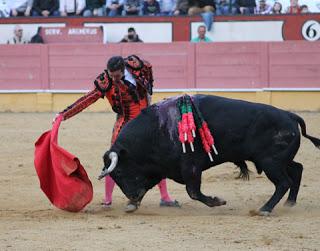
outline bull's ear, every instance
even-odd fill
[[[127,155],[127,151],[125,149],[121,149],[118,154],[120,158],[123,157],[125,157]]]
[[[103,159],[108,158],[109,154],[110,154],[110,150],[109,150],[105,152],[103,156]]]

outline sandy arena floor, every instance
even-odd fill
[[[109,148],[110,137],[115,116],[110,113],[83,113],[63,123],[60,130],[60,145],[79,157],[93,183],[94,189],[94,199],[81,213],[70,213],[54,208],[40,189],[33,163],[34,142],[45,131],[51,128],[51,121],[55,114],[49,113],[0,113],[0,138],[1,142],[0,175],[0,250],[278,250],[320,250],[320,195],[319,190],[320,164],[320,151],[309,141],[303,138],[301,147],[296,159],[305,165],[297,207],[291,208],[282,207],[284,200],[279,203],[270,217],[249,216],[249,211],[260,207],[273,193],[274,188],[264,175],[259,176],[250,165],[252,172],[250,181],[235,180],[238,172],[231,163],[210,169],[204,173],[202,190],[207,194],[220,196],[227,200],[227,206],[211,208],[189,198],[183,186],[168,180],[170,194],[182,203],[182,209],[159,207],[159,192],[157,187],[147,193],[139,210],[133,214],[125,214],[123,209],[127,200],[118,188],[115,188],[113,209],[104,209],[100,206],[104,193],[104,182],[96,180],[102,166],[102,154]],[[307,131],[312,135],[320,137],[320,113],[300,113],[307,123]]]

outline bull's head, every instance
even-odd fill
[[[98,179],[100,180],[107,175],[111,176],[120,188],[125,195],[132,201],[140,202],[147,191],[155,185],[161,181],[161,177],[155,177],[152,175],[136,162],[135,158],[131,158],[127,152],[123,150],[119,151],[115,150],[110,150],[105,153],[103,158],[104,166],[100,175]]]

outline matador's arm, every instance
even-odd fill
[[[86,108],[97,101],[99,98],[103,98],[111,87],[111,82],[108,77],[106,72],[103,72],[96,78],[94,82],[95,86],[95,89],[89,92],[80,98],[75,102],[60,113],[62,115],[63,115],[64,120],[68,119],[79,113]]]

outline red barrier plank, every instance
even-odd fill
[[[207,65],[203,66],[199,66],[197,67],[197,71],[198,77],[214,79],[217,77],[234,78],[255,78],[259,79],[260,74],[259,69],[259,65],[237,65],[230,66],[226,65],[220,66],[214,66]]]
[[[49,59],[49,67],[85,67],[87,66],[101,68],[99,67],[104,67],[106,63],[106,59],[104,55],[98,56],[94,56],[72,55],[74,56],[68,55],[64,56],[60,55],[62,56],[50,56]]]
[[[63,56],[70,55],[68,56],[79,55],[86,55],[91,56],[96,55],[105,56],[106,60],[109,56],[114,55],[121,55],[121,47],[117,44],[106,44],[108,45],[100,44],[50,44],[49,49],[49,55],[52,56]]]
[[[197,88],[260,88],[267,84],[267,75],[262,72],[266,71],[267,59],[266,53],[262,52],[268,49],[264,43],[198,43],[196,46],[196,65],[195,69],[196,73],[196,84]]]
[[[94,88],[93,80],[78,78],[76,79],[62,79],[64,80],[58,79],[50,80],[50,88],[54,90],[90,90]]]
[[[162,88],[167,89],[178,89],[194,88],[194,85],[190,85],[190,80],[194,75],[194,67],[190,67],[190,64],[192,64],[194,56],[192,55],[193,51],[193,46],[189,43],[152,43],[147,44],[143,43],[130,43],[128,44],[122,44],[122,55],[127,56],[131,54],[135,54],[148,61],[152,64],[153,68],[154,75],[155,81],[155,88],[160,89]]]
[[[42,45],[18,45],[16,46],[4,45],[0,47],[0,89],[4,90],[29,89],[41,89],[41,82],[42,84],[41,75],[41,51]]]
[[[320,44],[315,42],[314,43],[308,42],[291,41],[284,43],[270,43],[269,48],[269,59],[270,87],[272,88],[320,88]]]
[[[12,79],[0,79],[0,90],[38,90],[42,89],[41,86],[41,82],[39,78],[35,78],[33,79],[26,79],[22,80]]]
[[[320,51],[319,53],[313,52],[305,52],[298,51],[294,52],[290,52],[282,53],[284,52],[276,53],[270,53],[270,64],[271,66],[276,65],[291,65],[293,66],[298,65],[302,67],[304,65],[319,65],[320,59]]]
[[[241,53],[235,52],[237,53],[228,53],[230,54],[222,53],[206,54],[201,56],[197,58],[197,64],[202,65],[250,65],[254,64],[258,65],[260,62],[260,53],[250,53],[252,52],[245,53]]]
[[[13,45],[15,46],[9,45],[0,45],[0,47],[1,57],[6,56],[12,57],[13,56],[39,56],[40,54],[40,48],[44,45],[38,45],[34,44],[32,45],[26,44],[28,45]]]
[[[320,50],[320,43],[316,42],[296,41],[287,41],[285,42],[278,43],[276,42],[269,42],[270,50],[271,53],[287,52],[294,53],[299,51],[304,52],[319,52]]]
[[[18,80],[22,82],[25,80],[35,80],[35,78],[38,82],[40,79],[40,68],[36,68],[30,67],[26,68],[16,67],[11,67],[9,68],[0,68],[0,74],[1,78],[0,78],[2,81],[11,80]]]
[[[40,68],[41,63],[40,58],[40,56],[27,56],[23,55],[19,56],[11,56],[7,55],[9,56],[1,56],[0,60],[1,66],[2,67],[10,68],[10,67],[14,68],[19,67],[21,68],[36,67]]]
[[[58,79],[62,80],[64,79],[66,80],[79,78],[82,79],[92,79],[92,80],[96,77],[103,71],[103,67],[98,68],[96,67],[53,67],[51,68],[50,69],[50,75],[51,79]]]
[[[258,84],[258,80],[254,79],[250,82],[248,82],[248,78],[231,78],[219,77],[221,78],[216,78],[213,80],[211,80],[207,78],[198,78],[197,80],[200,84],[201,82],[200,88],[198,85],[198,88],[203,89],[217,89],[215,88],[224,89],[244,89],[242,88],[248,89],[257,88]]]

